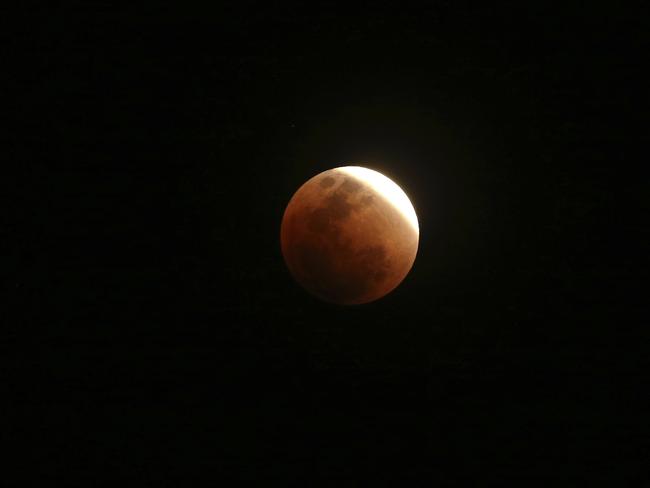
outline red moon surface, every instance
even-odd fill
[[[418,222],[412,205],[405,193],[392,181],[378,172],[358,166],[347,166],[328,170],[315,176],[302,185],[291,199],[284,213],[280,232],[282,253],[290,272],[297,282],[312,294],[328,302],[347,305],[368,303],[384,296],[397,287],[409,272],[415,260],[419,238]]]

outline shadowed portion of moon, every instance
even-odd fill
[[[327,301],[343,304],[358,304],[373,301],[394,289],[403,279],[411,268],[417,251],[418,235],[394,205],[367,183],[338,169],[333,169],[316,176],[303,185],[294,195],[286,209],[281,228],[281,242],[283,255],[291,273],[300,284],[313,294]]]

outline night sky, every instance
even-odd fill
[[[462,2],[431,2],[427,8],[408,9],[399,2],[368,2],[361,7],[248,2],[203,7],[101,8],[81,3],[18,14],[3,34],[10,86],[4,112],[7,171],[3,179],[2,256],[3,435],[25,470],[4,478],[88,482],[116,476],[148,486],[177,486],[187,479],[248,479],[294,487],[322,481],[335,486],[365,486],[387,477],[401,478],[406,486],[519,483],[523,486],[641,486],[647,481],[650,444],[646,373],[650,368],[647,293],[648,263],[647,180],[635,166],[638,144],[648,141],[647,111],[640,110],[647,12],[595,6],[469,6]],[[413,201],[420,222],[420,245],[414,267],[400,287],[380,301],[356,307],[333,306],[310,296],[292,280],[280,253],[279,232],[284,207],[301,184],[322,170],[350,164],[373,168],[396,180]]]

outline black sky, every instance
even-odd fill
[[[6,115],[9,170],[3,184],[9,211],[2,224],[5,343],[6,433],[20,460],[42,479],[97,480],[112,475],[164,486],[199,477],[241,477],[306,487],[310,482],[395,477],[411,480],[406,485],[516,482],[524,486],[581,486],[596,480],[607,486],[640,486],[647,475],[648,416],[642,388],[648,364],[647,299],[647,182],[633,164],[648,133],[640,103],[646,13],[613,6],[469,6],[462,2],[435,2],[427,8],[408,9],[396,2],[371,2],[359,8],[237,2],[237,6],[128,8],[57,6],[18,15],[4,34],[10,86]],[[343,164],[365,164],[395,179],[410,196],[420,219],[421,239],[415,266],[401,287],[381,301],[358,307],[338,307],[315,300],[292,282],[280,255],[279,228],[283,210],[295,190],[315,173]]]

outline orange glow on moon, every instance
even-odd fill
[[[414,208],[404,191],[394,182],[379,172],[359,166],[346,166],[328,170],[313,177],[300,187],[291,199],[284,213],[280,231],[282,253],[289,270],[298,283],[311,293],[326,301],[341,304],[359,304],[373,301],[384,296],[398,286],[410,271],[416,256],[419,238],[419,227]]]

